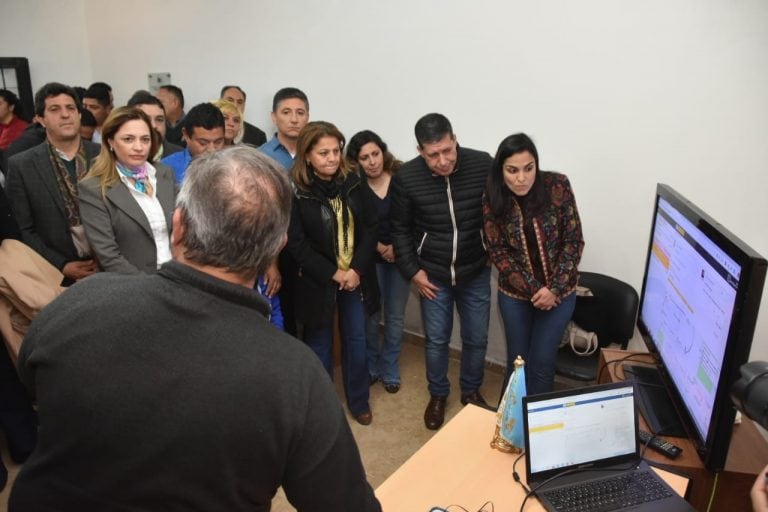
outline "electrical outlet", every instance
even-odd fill
[[[162,86],[171,84],[171,73],[148,73],[148,80],[149,90],[153,95]]]

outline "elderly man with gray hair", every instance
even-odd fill
[[[285,244],[292,194],[285,172],[273,161],[252,148],[236,147],[195,159],[187,172],[173,217],[172,246],[174,261],[164,264],[156,275],[131,276],[103,273],[76,284],[48,306],[33,322],[18,359],[21,379],[38,401],[40,427],[39,444],[20,472],[10,495],[9,510],[194,510],[267,511],[279,485],[297,510],[380,511],[380,506],[366,479],[359,453],[338,398],[319,360],[304,344],[269,325],[269,306],[252,285]]]

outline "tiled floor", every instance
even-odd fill
[[[423,347],[408,343],[404,343],[400,361],[402,386],[397,394],[388,394],[379,383],[371,388],[370,403],[374,417],[372,425],[362,426],[349,417],[352,430],[358,444],[369,481],[374,489],[396,470],[436,432],[424,428],[423,413],[429,399],[426,383]],[[449,377],[452,387],[446,412],[446,422],[461,409],[458,384],[459,362],[452,358],[449,367]],[[489,403],[494,406],[498,402],[502,378],[500,371],[487,368],[481,392]],[[280,492],[273,502],[273,512],[295,511]],[[339,388],[339,396],[343,398],[343,394]]]

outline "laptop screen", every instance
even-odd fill
[[[637,439],[637,418],[635,410],[634,389],[632,382],[623,382],[523,397],[523,410],[528,482],[539,481],[561,471],[574,467],[619,463],[637,457],[639,445]]]

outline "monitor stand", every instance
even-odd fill
[[[687,434],[660,374],[656,368],[624,364],[623,368],[627,380],[633,380],[636,384],[636,390],[639,408],[652,433],[669,436],[687,438]]]

